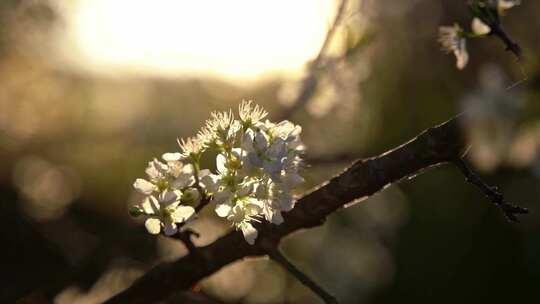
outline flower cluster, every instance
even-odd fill
[[[162,230],[166,235],[177,233],[179,225],[194,218],[197,210],[209,203],[214,204],[216,214],[230,222],[237,230],[241,230],[247,242],[253,244],[258,234],[252,223],[265,220],[278,225],[283,222],[282,212],[290,211],[294,207],[293,190],[304,181],[298,172],[301,167],[304,146],[300,138],[301,127],[287,121],[273,123],[265,119],[268,113],[264,109],[250,101],[245,101],[240,104],[238,120],[231,111],[212,113],[210,118],[196,136],[183,140],[179,140],[180,152],[163,154],[163,162],[156,159],[150,162],[146,171],[148,179],[137,179],[134,184],[135,189],[147,196],[141,204],[133,207],[130,213],[135,216],[146,215],[146,228],[150,233],[157,234]],[[203,153],[213,153],[216,157],[215,170],[200,169],[200,160]]]
[[[439,27],[439,41],[444,51],[455,54],[456,60],[456,65],[459,70],[464,69],[469,60],[469,56],[466,46],[466,39],[482,37],[492,34],[494,28],[500,29],[500,17],[507,10],[520,4],[520,0],[474,0],[469,7],[474,17],[471,23],[471,31],[467,31],[457,24],[453,26],[443,26]]]

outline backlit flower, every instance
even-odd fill
[[[263,108],[245,100],[239,107],[239,119],[235,119],[232,112],[214,112],[196,137],[179,140],[180,152],[162,154],[163,162],[156,159],[150,162],[146,170],[147,179],[137,179],[134,184],[135,188],[146,196],[142,204],[131,209],[132,216],[144,215],[148,217],[144,225],[150,233],[157,234],[162,231],[168,235],[176,233],[180,224],[194,217],[195,207],[203,203],[214,203],[216,215],[230,222],[234,228],[241,231],[249,244],[253,244],[257,238],[258,232],[253,224],[264,219],[274,224],[281,224],[283,220],[282,212],[290,211],[294,206],[293,191],[304,179],[298,174],[302,164],[302,155],[305,149],[300,137],[301,127],[287,121],[277,123],[262,121],[268,114]],[[201,169],[199,162],[202,154],[208,151],[215,153],[215,170]]]
[[[179,192],[163,192],[156,197],[154,196],[147,196],[141,205],[142,213],[148,217],[145,222],[145,226],[148,232],[152,234],[158,234],[162,231],[167,235],[174,235],[178,230],[178,225],[187,221],[194,215],[195,211],[193,207],[180,205]]]
[[[456,24],[457,25],[451,26],[441,26],[439,29],[439,41],[442,46],[443,50],[449,53],[451,52],[455,55],[456,59],[456,64],[457,68],[461,70],[467,65],[469,57],[466,47],[466,40],[464,36],[463,31],[460,26]]]

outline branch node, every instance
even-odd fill
[[[187,248],[190,253],[196,254],[197,252],[197,248],[194,244],[191,238],[193,236],[197,237],[196,238],[200,237],[199,233],[189,228],[185,228],[183,229],[178,231],[176,234],[172,235],[172,237],[181,241],[182,241]]]
[[[513,205],[507,202],[497,186],[489,186],[478,176],[475,173],[461,158],[457,158],[452,161],[460,170],[464,176],[466,181],[474,185],[482,191],[486,197],[488,197],[492,203],[500,209],[503,213],[508,221],[513,222],[519,222],[518,215],[526,214],[530,213],[528,209],[515,205]]]

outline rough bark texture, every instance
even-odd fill
[[[343,172],[301,198],[294,209],[284,215],[285,222],[277,226],[265,222],[258,227],[259,235],[256,244],[252,246],[246,243],[241,234],[237,232],[231,232],[207,246],[198,248],[188,255],[170,263],[160,264],[136,281],[126,290],[112,298],[106,303],[152,303],[166,298],[175,292],[189,288],[202,279],[230,263],[245,257],[265,255],[269,246],[277,246],[282,238],[298,230],[321,225],[327,216],[350,202],[368,197],[394,182],[406,177],[418,174],[421,170],[443,163],[461,158],[465,145],[458,126],[458,116],[438,126],[428,129],[412,140],[392,150],[375,157],[359,160]]]

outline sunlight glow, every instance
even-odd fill
[[[98,73],[166,76],[213,76],[244,79],[255,78],[277,72],[289,73],[300,70],[306,62],[315,57],[325,37],[328,26],[334,12],[334,3],[330,0],[226,0],[200,0],[196,1],[164,0],[145,1],[131,0],[76,0],[61,6],[66,22],[64,50],[70,61],[83,68]]]

